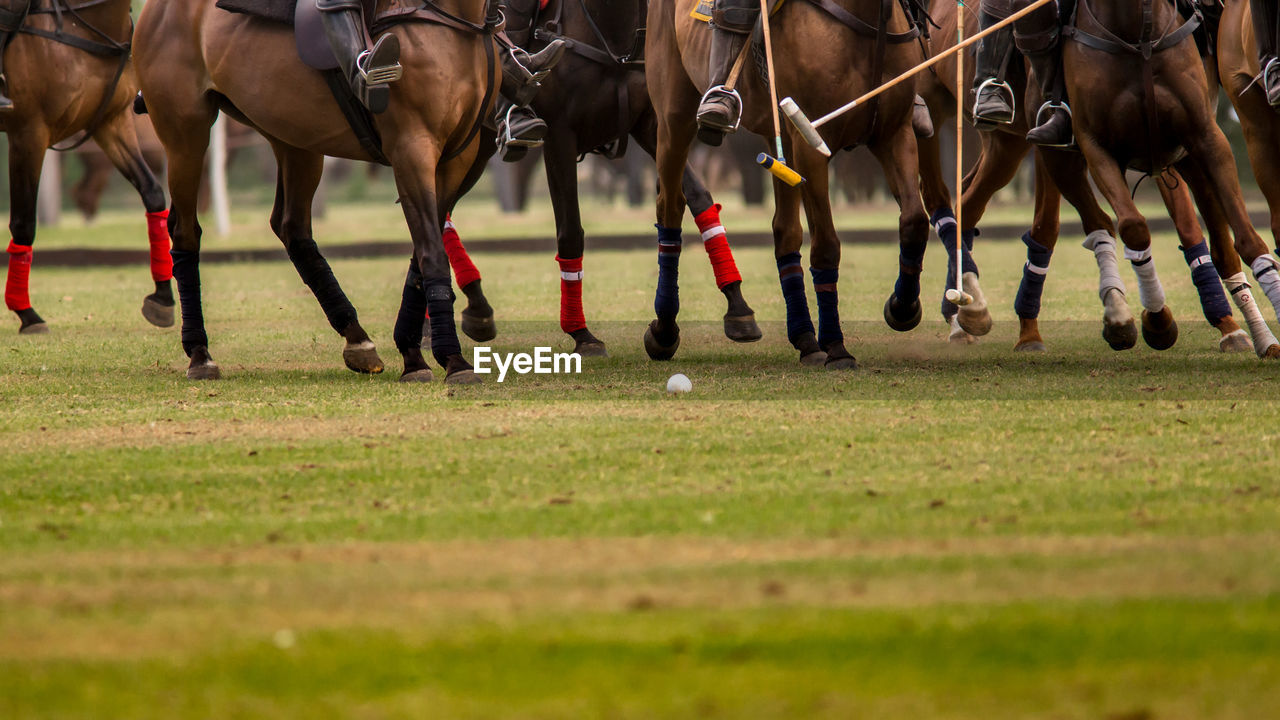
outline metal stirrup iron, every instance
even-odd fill
[[[398,61],[393,65],[366,69],[365,64],[373,50],[366,50],[358,55],[356,65],[363,81],[369,85],[389,84],[401,80],[403,76],[403,67]]]

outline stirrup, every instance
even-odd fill
[[[372,55],[373,50],[366,50],[357,57],[356,66],[360,76],[366,85],[381,85],[399,81],[403,76],[403,66],[397,61],[394,65],[382,66],[366,69],[365,62]]]
[[[736,103],[737,109],[736,117],[732,126],[722,126],[705,123],[700,113],[696,120],[699,126],[704,127],[728,134],[734,133],[739,129],[743,112],[743,102],[737,88],[729,89],[722,85],[717,85],[708,89],[700,101],[699,108],[707,103],[714,95],[718,95],[730,98]]]
[[[1264,67],[1261,73],[1262,89],[1269,103],[1271,103],[1270,93],[1273,86],[1273,80],[1280,85],[1280,58],[1271,58]]]
[[[499,147],[516,147],[530,149],[540,147],[544,144],[544,138],[521,138],[513,135],[511,131],[512,114],[522,107],[513,104],[507,111],[503,117],[501,130],[498,141]]]
[[[976,125],[980,122],[994,124],[1011,124],[1016,117],[1016,97],[1009,83],[996,77],[990,77],[983,81],[976,90],[972,113]],[[979,115],[977,111],[979,103],[985,91],[990,89],[1001,92],[1010,108],[1010,116],[1008,120],[1001,120]]]
[[[1074,135],[1074,124],[1072,111],[1067,103],[1047,100],[1039,107],[1035,119],[1035,124],[1032,130],[1039,128],[1048,121],[1043,119],[1047,111],[1053,111],[1064,112],[1070,123],[1071,131],[1070,138],[1063,144],[1041,145],[1041,147],[1060,148],[1069,148],[1075,146]]]

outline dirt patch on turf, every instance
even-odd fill
[[[250,547],[228,550],[47,554],[3,560],[0,574],[0,658],[125,657],[170,654],[215,638],[269,637],[283,627],[296,632],[357,627],[425,630],[460,622],[517,623],[545,615],[642,612],[688,609],[738,610],[767,607],[884,608],[960,603],[1001,604],[1015,601],[1259,596],[1280,591],[1280,574],[1271,560],[1280,538],[980,538],[955,542],[799,540],[737,542],[723,539],[669,538],[553,540]]]

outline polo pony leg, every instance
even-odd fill
[[[1022,279],[1015,297],[1014,310],[1021,321],[1038,320],[1042,295],[1052,256],[1052,249],[1047,247],[1036,241],[1029,230],[1023,234],[1021,239],[1027,249]],[[1046,349],[1042,339],[1028,339],[1025,343],[1021,337],[1014,351],[1042,352]]]
[[[461,312],[461,330],[475,342],[488,342],[497,336],[493,309],[483,292],[480,273],[464,247],[459,234],[450,216],[446,216],[442,232],[442,238],[455,282],[469,303]]]
[[[1118,351],[1132,348],[1136,344],[1137,336],[1136,323],[1125,298],[1126,290],[1119,273],[1115,239],[1106,230],[1098,230],[1089,234],[1082,245],[1093,252],[1099,269],[1099,296],[1104,306],[1104,322],[1103,337],[1111,348]]]
[[[31,305],[29,287],[37,219],[37,194],[47,143],[45,138],[11,131],[9,136],[10,192],[10,220],[11,240],[7,248],[8,264],[5,291],[6,307],[17,315],[20,321],[19,334],[42,334],[48,332],[48,326]]]
[[[1244,271],[1233,274],[1223,280],[1229,293],[1244,318],[1249,331],[1255,353],[1261,358],[1280,358],[1280,344],[1269,328],[1253,296]]]
[[[742,279],[727,238],[727,234],[720,217],[721,205],[714,204],[695,214],[695,220],[713,270],[716,284],[728,301],[728,307],[723,319],[725,336],[736,342],[756,342],[763,336],[755,319],[754,312],[746,302],[741,291]]]

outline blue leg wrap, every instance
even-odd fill
[[[1028,319],[1037,319],[1039,314],[1043,289],[1050,262],[1052,251],[1035,241],[1027,231],[1022,237],[1022,241],[1027,247],[1027,260],[1023,270],[1023,277],[1015,299],[1015,311],[1019,318]]]
[[[787,330],[788,338],[794,343],[797,337],[807,333],[813,333],[814,329],[810,316],[805,293],[803,270],[800,252],[793,252],[777,258],[777,263],[782,291],[786,307]]]
[[[189,356],[196,347],[208,347],[208,340],[203,319],[200,274],[199,269],[199,252],[172,250],[171,255],[174,264],[173,275],[179,293],[182,320],[181,341],[185,353]]]
[[[674,320],[679,311],[678,269],[682,244],[680,228],[666,228],[656,225],[658,232],[658,259],[659,273],[654,306],[657,317],[666,320]]]
[[[1207,321],[1215,326],[1224,319],[1231,316],[1232,312],[1216,269],[1212,261],[1207,243],[1202,243],[1196,246],[1182,249],[1186,261],[1191,270],[1193,281],[1197,289],[1202,309]]]
[[[957,257],[955,240],[956,224],[951,217],[950,222],[944,221],[936,225],[937,233],[948,255],[948,267],[944,283],[944,294],[941,304],[941,311],[944,317],[949,317],[955,314],[959,308],[945,299],[945,290],[956,288],[955,282]],[[960,255],[960,261],[963,273],[972,272],[978,275],[978,268],[972,256],[973,240],[978,233],[977,229],[963,231],[961,237],[962,251]]]
[[[843,337],[839,317],[837,284],[839,273],[838,268],[832,269],[810,268],[818,310],[818,332],[817,337],[819,346],[824,349],[835,343],[843,342]]]
[[[430,315],[431,341],[432,355],[442,367],[447,367],[449,356],[462,354],[456,328],[453,309],[455,297],[452,287],[452,279],[447,275],[442,278],[423,278],[423,289],[426,301],[427,311]]]

